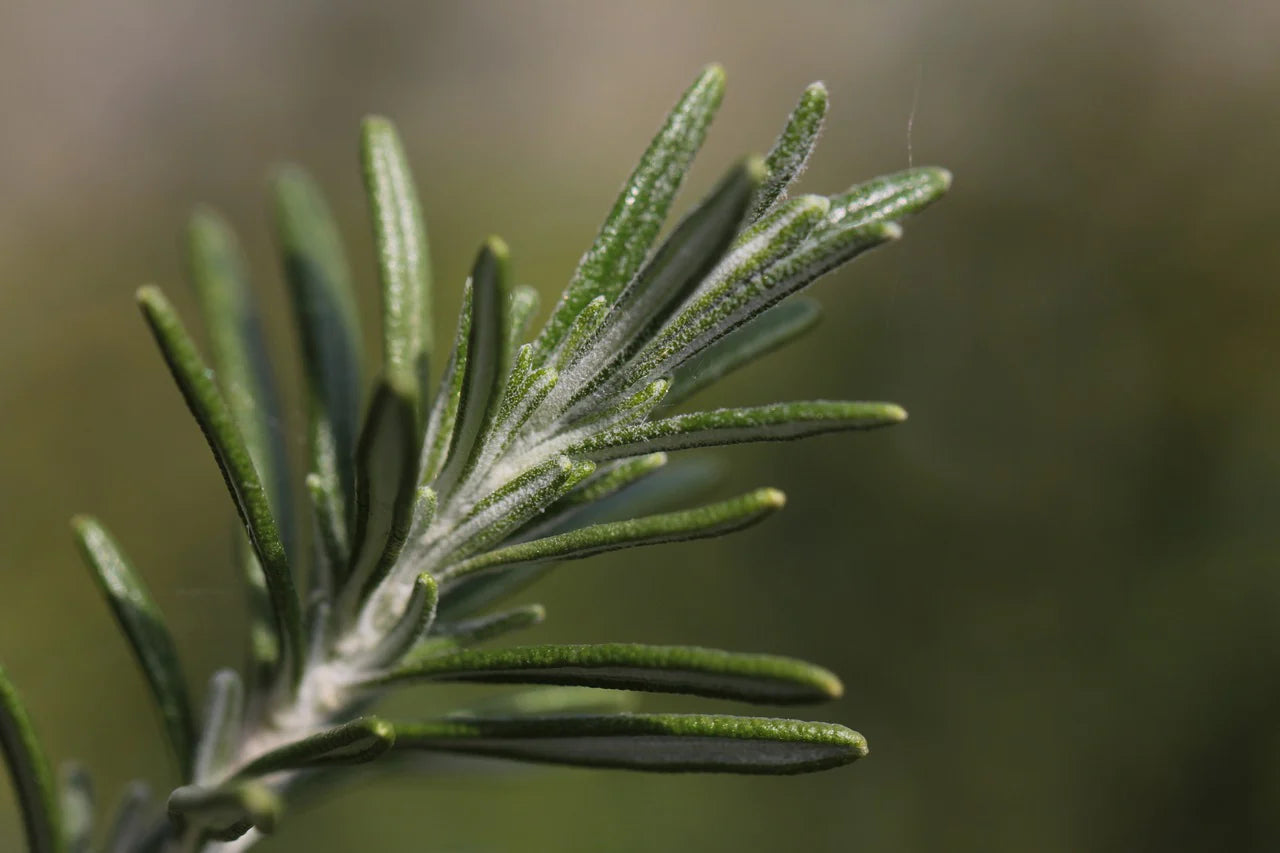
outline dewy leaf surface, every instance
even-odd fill
[[[724,772],[748,774],[789,774],[821,770],[847,764],[867,754],[866,741],[857,733],[839,725],[791,720],[715,715],[626,714],[603,716],[561,715],[534,717],[463,719],[414,724],[397,724],[396,750],[420,749],[482,755],[535,762],[665,772]]]

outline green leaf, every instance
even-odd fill
[[[206,783],[219,777],[226,771],[234,760],[240,743],[241,727],[244,708],[244,688],[238,673],[230,669],[223,669],[214,673],[209,682],[200,738],[196,752],[193,779],[200,783]]]
[[[460,386],[456,420],[446,462],[433,487],[445,498],[454,485],[464,480],[474,464],[478,440],[497,415],[500,389],[511,358],[506,349],[509,301],[508,252],[504,242],[492,236],[482,248],[475,259],[470,279],[471,294],[467,354]]]
[[[310,499],[317,542],[313,565],[313,578],[310,590],[327,598],[332,596],[337,578],[344,578],[349,567],[350,554],[346,537],[346,524],[342,517],[338,495],[329,488],[323,476],[313,471],[305,479],[305,485]]]
[[[302,643],[300,609],[287,555],[258,473],[226,403],[218,391],[190,336],[163,294],[155,287],[142,287],[137,296],[142,311],[190,410],[200,426],[213,453],[237,508],[264,574],[282,647],[283,667],[291,682],[299,676]]]
[[[821,308],[815,300],[799,297],[783,302],[765,311],[754,319],[725,336],[679,367],[673,374],[671,388],[664,400],[664,405],[672,405],[688,398],[736,370],[764,356],[804,334],[814,327],[821,318]]]
[[[118,623],[127,637],[159,708],[167,736],[183,779],[191,778],[194,743],[194,725],[186,683],[175,647],[162,615],[135,571],[117,544],[96,520],[83,516],[73,519],[72,526],[82,555],[109,604]]]
[[[592,436],[567,451],[585,455],[598,461],[660,451],[668,451],[695,447],[763,441],[791,440],[834,431],[875,428],[900,423],[906,419],[906,412],[895,404],[875,402],[812,401],[774,404],[748,408],[726,409],[677,415],[666,419],[621,427]]]
[[[668,456],[664,453],[656,453],[643,456],[621,460],[600,468],[595,475],[567,494],[547,511],[550,516],[567,510],[596,503],[630,486],[639,480],[657,471],[667,464]]]
[[[831,197],[831,206],[828,218],[832,224],[846,227],[884,221],[893,221],[918,212],[943,196],[950,187],[952,180],[951,172],[937,167],[919,167],[876,178],[858,185],[843,193]]]
[[[532,716],[554,714],[616,713],[633,710],[638,703],[638,696],[634,692],[583,687],[569,687],[557,686],[528,689],[489,697],[450,714],[450,718],[463,717],[489,717]]]
[[[411,653],[408,660],[418,660],[421,656],[478,644],[517,631],[526,629],[540,624],[545,620],[546,612],[542,604],[529,604],[509,610],[472,619],[440,624],[437,635],[429,639]]]
[[[588,349],[609,312],[609,301],[603,296],[598,296],[590,301],[572,322],[559,345],[548,358],[550,365],[558,372],[562,372],[577,361]]]
[[[383,338],[384,372],[389,381],[398,387],[414,389],[415,410],[425,402],[428,391],[428,358],[432,347],[431,276],[428,242],[413,177],[398,136],[391,122],[381,116],[364,119],[362,131],[362,153],[365,183],[370,202],[383,298]]]
[[[722,535],[758,523],[785,505],[785,496],[779,491],[766,487],[730,500],[693,509],[629,520],[595,525],[553,536],[512,545],[484,553],[447,568],[440,574],[439,581],[444,584],[475,574],[504,567],[549,560],[580,559],[610,550]]]
[[[722,67],[714,65],[705,69],[676,105],[623,188],[592,246],[582,258],[574,275],[537,341],[537,353],[542,360],[560,343],[573,320],[592,299],[602,295],[610,302],[633,277],[646,256],[723,96],[724,74]]]
[[[229,225],[211,209],[199,209],[191,218],[187,232],[187,259],[190,274],[210,340],[211,357],[218,384],[255,467],[261,477],[286,550],[294,545],[288,463],[281,430],[281,408],[260,320],[241,249]],[[251,630],[263,638],[269,637],[274,619],[262,567],[249,548],[241,556],[249,602]],[[278,663],[279,646],[269,641],[250,644],[252,667],[262,681],[270,680]]]
[[[506,341],[503,347],[508,354],[514,354],[521,345],[528,332],[530,322],[539,305],[540,299],[538,291],[534,288],[527,285],[516,285],[511,291],[507,313]]]
[[[444,467],[454,439],[470,355],[471,331],[473,320],[473,283],[469,278],[464,286],[460,311],[451,354],[432,406],[426,431],[420,481],[424,483],[433,482]]]
[[[344,613],[350,618],[396,562],[412,525],[417,497],[418,462],[421,446],[411,391],[383,381],[376,388],[357,451],[357,495],[352,565],[343,590]]]
[[[248,783],[211,788],[191,785],[178,788],[171,793],[167,806],[169,815],[183,833],[195,830],[203,838],[220,841],[234,841],[253,828],[268,835],[273,832],[283,809],[278,796],[264,784],[249,781]]]
[[[29,853],[65,853],[66,845],[56,791],[48,762],[19,696],[4,670],[0,667],[0,744],[22,815]]]
[[[373,760],[388,750],[397,738],[392,725],[375,717],[362,717],[274,749],[248,763],[237,772],[237,778],[244,779],[286,770],[312,769],[330,766],[358,764]]]
[[[345,520],[354,502],[354,457],[362,399],[362,337],[349,268],[336,225],[319,188],[301,167],[285,166],[273,178],[277,231],[284,257],[286,277],[302,351],[302,363],[305,370],[311,469],[320,479],[332,507],[330,513],[338,541],[346,541]]]
[[[87,853],[91,850],[94,825],[95,799],[92,782],[85,768],[77,763],[72,762],[63,765],[61,769],[61,812],[68,853]]]
[[[844,692],[838,679],[829,671],[798,660],[770,655],[737,653],[694,647],[613,643],[592,645],[541,645],[492,650],[469,649],[404,664],[379,679],[383,684],[407,681],[453,681],[483,683],[552,684],[691,694],[708,697],[780,704],[809,703],[837,698]]]
[[[139,842],[150,828],[148,809],[151,797],[151,790],[148,784],[138,779],[128,784],[114,811],[114,817],[111,826],[106,835],[103,849],[105,853],[134,853],[141,849]]]
[[[603,716],[559,715],[480,719],[461,719],[397,726],[396,750],[433,750],[547,763],[668,772],[727,772],[749,774],[786,774],[815,771],[847,764],[868,754],[864,737],[840,725],[792,720],[714,715],[623,714]]]
[[[416,643],[427,635],[435,619],[439,596],[438,586],[431,574],[424,572],[418,576],[403,611],[375,648],[365,659],[365,665],[372,668],[388,665],[399,659]]]
[[[803,170],[815,146],[824,121],[828,105],[828,95],[824,84],[817,82],[807,87],[767,157],[768,178],[753,199],[752,219],[757,219],[770,209]]]

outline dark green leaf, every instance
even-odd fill
[[[183,779],[191,778],[194,743],[194,725],[186,683],[175,647],[162,615],[152,600],[146,588],[118,546],[103,527],[94,519],[82,516],[72,521],[79,549],[132,647],[136,658],[148,682],[162,717],[167,735]]]
[[[697,647],[630,644],[602,644],[594,645],[541,645],[492,650],[470,649],[408,662],[380,679],[384,684],[402,681],[456,681],[486,683],[553,684],[691,694],[710,697],[779,704],[809,703],[837,698],[843,693],[839,680],[825,669],[794,659],[770,655],[734,653]]]
[[[471,275],[471,316],[464,375],[460,386],[456,421],[446,463],[433,488],[444,498],[453,486],[465,478],[475,461],[474,453],[483,430],[492,424],[499,401],[498,391],[503,382],[510,358],[506,349],[509,302],[508,252],[504,242],[492,236],[476,256]]]
[[[357,451],[357,497],[351,569],[342,593],[345,617],[353,617],[362,603],[390,569],[399,555],[412,525],[417,497],[417,478],[421,442],[411,391],[383,381],[376,388]]]
[[[365,183],[370,202],[382,289],[384,372],[389,381],[398,387],[414,389],[415,412],[424,414],[419,408],[426,400],[428,377],[427,362],[432,346],[431,283],[429,248],[417,193],[410,168],[394,126],[386,118],[370,117],[363,122],[362,145]]]
[[[666,419],[621,427],[591,437],[569,451],[601,460],[695,447],[762,441],[790,440],[835,431],[873,428],[899,423],[906,419],[906,412],[892,403],[814,401],[775,404],[749,408],[727,409],[678,415]]]
[[[623,188],[592,246],[583,257],[560,301],[537,341],[538,356],[543,359],[558,345],[572,322],[592,299],[602,295],[610,302],[631,279],[646,256],[722,98],[724,87],[724,69],[714,65],[704,70],[676,105]]]
[[[257,777],[284,770],[312,769],[328,766],[357,764],[373,760],[388,750],[395,741],[396,734],[391,724],[374,717],[362,717],[277,748],[253,760],[238,771],[237,778]]]
[[[45,755],[18,694],[4,670],[0,667],[0,742],[22,815],[29,853],[66,853],[66,841],[62,829],[62,820],[52,775]]]
[[[273,179],[278,237],[284,254],[286,276],[302,350],[302,361],[306,376],[311,470],[319,477],[332,505],[331,515],[340,541],[346,541],[345,520],[354,502],[354,456],[362,399],[362,336],[348,265],[336,225],[318,187],[302,169],[290,165],[279,170]]]
[[[604,716],[571,715],[453,720],[397,726],[396,751],[422,749],[481,755],[536,762],[668,772],[728,772],[750,774],[787,774],[822,770],[849,763],[867,754],[866,743],[862,736],[840,725],[792,720],[715,715],[625,714]]]
[[[226,403],[218,391],[192,340],[171,306],[160,291],[152,286],[138,290],[138,302],[189,408],[205,435],[233,498],[265,577],[283,650],[283,666],[292,682],[299,674],[302,643],[300,609],[287,555],[257,471]]]
[[[722,535],[757,523],[785,505],[785,495],[774,489],[760,489],[731,500],[683,511],[590,526],[557,535],[516,544],[484,553],[449,567],[439,577],[444,584],[470,575],[509,566],[552,560],[578,559],[616,549]]]

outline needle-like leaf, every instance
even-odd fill
[[[779,304],[717,341],[694,358],[681,365],[672,376],[671,387],[663,401],[663,406],[670,406],[688,398],[727,375],[792,341],[812,329],[821,318],[821,308],[815,300],[798,297]]]
[[[49,765],[20,698],[4,670],[0,667],[0,744],[22,815],[29,853],[66,853],[66,844],[55,786]]]
[[[406,663],[379,679],[383,683],[410,681],[457,681],[483,683],[552,684],[691,694],[710,697],[779,704],[811,703],[837,698],[843,693],[840,682],[831,672],[803,661],[771,655],[734,653],[697,647],[630,644],[602,644],[594,645],[542,645],[493,650],[470,649]]]
[[[417,660],[426,655],[481,643],[515,631],[523,630],[540,624],[545,620],[546,612],[541,604],[529,604],[509,610],[461,621],[445,623],[440,627],[438,636],[433,637],[408,656],[408,660]]]
[[[149,684],[162,718],[165,730],[183,779],[191,778],[195,731],[186,681],[170,634],[162,616],[136,572],[113,539],[96,520],[82,516],[73,520],[73,529],[82,555],[110,606],[117,621],[133,648],[134,654]]]
[[[508,249],[500,239],[491,236],[477,255],[470,278],[471,290],[469,336],[464,373],[460,385],[456,421],[445,467],[435,481],[434,488],[441,497],[446,497],[453,486],[467,475],[475,461],[474,452],[482,432],[495,419],[500,387],[509,363],[507,350],[509,297]]]
[[[170,817],[184,833],[194,830],[203,838],[219,841],[235,841],[253,828],[264,834],[272,834],[283,808],[278,795],[267,786],[257,782],[246,783],[214,787],[184,786],[173,791],[168,800],[167,808]]]
[[[591,299],[602,295],[610,302],[631,279],[645,258],[687,170],[702,142],[709,124],[723,96],[724,71],[714,64],[704,70],[676,105],[623,188],[593,245],[582,258],[574,275],[537,342],[538,355],[543,358],[558,345],[573,321]]]
[[[638,703],[638,696],[635,692],[595,688],[557,686],[536,688],[501,694],[474,703],[452,713],[450,717],[496,717],[531,716],[572,713],[579,714],[608,714],[634,710]]]
[[[469,278],[463,289],[462,302],[452,351],[431,409],[426,430],[420,480],[424,483],[433,482],[445,465],[453,443],[462,401],[463,387],[467,374],[470,357],[471,331],[473,320],[474,290],[473,282]]]
[[[905,411],[893,403],[813,401],[775,404],[748,408],[727,409],[678,415],[666,419],[621,427],[591,437],[569,449],[570,453],[585,455],[598,461],[660,451],[748,442],[790,440],[836,431],[873,428],[895,424],[907,419]]]
[[[949,171],[936,167],[918,167],[871,180],[858,185],[845,192],[832,197],[828,220],[835,225],[847,226],[880,221],[895,221],[905,216],[918,212],[944,195],[950,187],[952,179]]]
[[[828,104],[828,95],[824,84],[817,82],[807,87],[767,157],[768,177],[753,199],[752,219],[757,219],[771,208],[803,170],[815,146],[825,118]]]
[[[343,600],[346,615],[351,616],[395,563],[411,528],[417,497],[417,476],[421,442],[412,390],[394,384],[388,379],[376,388],[359,442],[357,453],[357,494],[351,569],[344,585]]]
[[[232,763],[240,744],[241,726],[245,700],[243,684],[237,672],[230,669],[224,669],[217,672],[210,678],[203,718],[203,723],[196,754],[193,778],[197,783],[204,784],[219,778]]]
[[[158,289],[150,286],[139,289],[137,297],[144,315],[188,407],[200,426],[213,453],[237,508],[264,574],[282,647],[282,665],[291,682],[299,676],[302,644],[300,609],[287,555],[261,481],[227,404],[218,391],[192,340],[168,301]]]
[[[734,499],[694,509],[610,523],[594,525],[557,535],[516,544],[489,551],[445,569],[440,576],[441,583],[447,583],[472,575],[505,567],[549,560],[580,559],[610,550],[691,539],[714,537],[738,530],[759,522],[785,505],[785,496],[778,489],[758,489]]]
[[[151,799],[151,787],[146,783],[136,779],[128,785],[114,810],[114,818],[104,840],[104,853],[133,853],[141,848],[139,842],[149,828],[147,809]]]
[[[211,358],[219,387],[263,483],[286,550],[293,550],[293,510],[291,505],[288,464],[281,431],[282,415],[260,320],[240,247],[229,225],[210,209],[199,209],[191,218],[187,233],[188,267],[209,337]],[[274,617],[263,570],[251,548],[243,548],[242,563],[248,596],[251,630],[259,640],[250,644],[251,666],[258,681],[269,682],[279,662],[279,644],[272,641]]]
[[[839,725],[779,719],[715,715],[623,714],[603,716],[560,715],[477,719],[454,719],[429,723],[397,724],[396,750],[435,750],[547,763],[666,772],[727,772],[749,774],[789,774],[827,769],[852,762],[868,753],[865,740],[857,733]]]
[[[361,331],[348,265],[338,232],[322,194],[309,175],[297,166],[286,166],[275,174],[273,184],[278,238],[283,252],[286,277],[301,346],[306,380],[311,467],[332,509],[328,511],[338,542],[346,539],[345,520],[354,502],[354,456],[362,400]]]
[[[391,724],[375,717],[362,717],[274,749],[252,760],[237,772],[237,778],[246,779],[285,770],[356,764],[373,760],[388,750],[395,741],[395,731]]]
[[[383,301],[383,340],[384,372],[390,382],[401,388],[412,388],[416,412],[427,398],[428,360],[432,345],[431,278],[429,249],[417,191],[399,138],[391,122],[382,117],[368,117],[363,123],[362,148],[365,183],[371,206]]]
[[[423,573],[418,576],[403,611],[384,635],[375,649],[367,655],[366,662],[369,667],[381,667],[401,658],[408,649],[427,635],[435,618],[439,597],[438,585],[430,573]]]

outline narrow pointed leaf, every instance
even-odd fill
[[[203,718],[201,734],[196,752],[193,779],[199,783],[206,783],[220,776],[234,759],[240,743],[241,725],[244,706],[244,688],[238,673],[230,669],[223,669],[215,673],[210,680]]]
[[[445,649],[456,648],[474,645],[517,631],[526,629],[540,624],[545,620],[546,612],[541,604],[530,604],[513,609],[468,620],[442,624],[439,629],[439,635],[428,640],[421,651],[435,653]],[[421,656],[416,649],[410,656],[409,660],[417,660]]]
[[[220,841],[235,841],[253,828],[266,835],[273,832],[282,810],[278,796],[268,786],[255,782],[211,788],[192,785],[179,788],[171,793],[167,806],[170,817],[184,833],[194,829],[205,839]]]
[[[827,670],[802,661],[772,655],[735,653],[696,647],[614,643],[593,645],[541,645],[492,650],[469,649],[404,664],[380,679],[384,684],[405,681],[456,681],[480,683],[553,684],[687,694],[744,701],[783,704],[808,703],[838,698],[843,692],[839,680]]]
[[[229,225],[212,210],[200,209],[191,218],[187,232],[187,259],[189,272],[209,336],[211,359],[220,390],[264,486],[286,550],[293,549],[293,510],[290,499],[289,470],[283,441],[281,409],[260,319],[240,247]],[[260,680],[270,680],[278,663],[279,646],[266,639],[273,630],[274,617],[262,567],[248,547],[240,557],[249,601],[250,630],[265,641],[250,644],[251,666]]]
[[[527,334],[533,314],[537,311],[540,300],[538,290],[527,285],[516,285],[511,291],[507,313],[507,321],[505,351],[512,355],[522,345]]]
[[[810,85],[805,91],[767,157],[768,178],[753,199],[752,219],[760,218],[784,194],[787,188],[802,172],[815,146],[825,118],[828,104],[828,95],[824,85],[819,82]]]
[[[382,290],[384,373],[392,383],[404,388],[414,388],[415,406],[421,405],[427,395],[427,361],[432,347],[431,280],[429,249],[418,196],[407,160],[395,129],[387,119],[379,117],[365,118],[362,130],[362,152],[366,190],[369,196]]]
[[[362,399],[362,334],[348,264],[336,226],[320,190],[302,169],[291,165],[278,171],[273,181],[278,238],[284,255],[286,277],[301,345],[306,382],[311,470],[319,477],[332,505],[331,516],[342,525],[354,501],[354,457]],[[339,539],[345,538],[345,530],[338,528]]]
[[[694,358],[681,365],[673,374],[671,388],[664,400],[664,405],[669,406],[688,398],[727,375],[773,351],[806,333],[816,325],[821,317],[821,309],[816,301],[800,297],[779,304],[717,341]]]
[[[548,360],[555,370],[562,372],[580,358],[590,345],[609,311],[609,301],[603,296],[598,296],[587,303],[566,332],[560,344]]]
[[[564,294],[537,341],[539,355],[544,357],[559,344],[573,320],[592,299],[602,295],[611,301],[631,279],[646,256],[722,98],[724,86],[724,71],[718,66],[711,66],[704,70],[676,105],[623,188],[592,246],[582,258]]]
[[[73,519],[73,527],[82,555],[132,647],[136,658],[150,687],[163,721],[165,730],[183,779],[190,779],[194,747],[194,726],[187,686],[176,650],[162,615],[135,571],[116,543],[98,522],[87,517]]]
[[[236,505],[264,574],[283,651],[283,664],[291,679],[297,677],[301,637],[300,608],[285,549],[258,473],[226,403],[218,391],[192,340],[163,294],[155,287],[144,287],[138,291],[138,299],[146,319],[189,408],[205,435]]]
[[[56,791],[48,762],[19,696],[4,670],[0,667],[0,744],[22,815],[29,853],[65,853],[66,845]]]
[[[470,355],[471,331],[473,320],[473,285],[470,279],[464,285],[462,302],[451,355],[432,406],[425,435],[420,480],[424,483],[434,482],[447,461],[454,439]]]
[[[765,488],[757,490],[734,499],[693,509],[618,522],[593,525],[565,533],[493,550],[447,568],[440,577],[442,584],[477,573],[496,570],[502,567],[549,560],[580,559],[610,550],[722,535],[755,524],[782,508],[786,498],[779,490]]]
[[[655,453],[644,456],[623,460],[601,467],[597,474],[569,493],[547,512],[553,514],[575,507],[589,505],[608,497],[626,488],[641,479],[659,470],[667,464],[668,456],[664,453]]]
[[[949,171],[936,167],[920,167],[880,177],[856,186],[846,192],[832,197],[828,218],[831,223],[845,227],[879,221],[894,221],[918,212],[945,194],[950,187],[952,179]]]
[[[311,505],[317,546],[313,564],[313,574],[311,590],[326,597],[332,597],[337,578],[345,577],[349,564],[350,554],[346,536],[346,524],[340,508],[340,498],[327,484],[323,476],[315,471],[305,477],[305,484]]]
[[[726,772],[748,774],[787,774],[822,770],[850,763],[868,753],[863,736],[840,725],[779,719],[715,715],[623,714],[603,716],[558,715],[441,721],[428,723],[397,725],[396,750],[435,750],[547,763],[666,772]]]
[[[902,422],[906,417],[905,411],[892,403],[862,402],[813,401],[775,404],[755,407],[691,413],[619,428],[589,438],[568,452],[586,455],[597,461],[659,451],[669,451],[694,447],[765,441],[792,440],[834,431],[875,428]]]
[[[471,316],[465,368],[460,387],[456,423],[444,468],[433,486],[444,497],[454,485],[466,476],[475,460],[473,452],[483,431],[495,418],[499,401],[498,393],[508,367],[509,358],[506,348],[509,302],[508,252],[504,242],[491,237],[481,249],[474,263],[471,276]]]
[[[616,713],[633,710],[638,704],[638,695],[634,692],[584,687],[557,687],[536,688],[501,694],[472,704],[450,715],[450,717],[500,717],[558,714],[597,714]]]
[[[275,749],[255,759],[238,771],[237,778],[247,778],[265,775],[279,771],[318,768],[329,766],[358,764],[373,760],[388,750],[395,741],[395,731],[391,724],[374,717],[363,717]]]
[[[351,615],[387,573],[399,555],[412,525],[417,497],[418,462],[421,446],[412,391],[388,382],[379,383],[374,395],[357,450],[357,497],[351,569],[344,586],[343,599],[347,614]]]
[[[91,850],[94,825],[95,799],[92,782],[86,770],[80,764],[70,763],[61,767],[61,812],[68,853],[87,853]]]
[[[374,668],[387,665],[401,658],[414,644],[427,635],[435,618],[439,597],[439,591],[435,579],[428,573],[422,573],[417,578],[404,610],[373,651],[367,656],[366,665]]]
[[[147,811],[151,796],[151,787],[143,781],[133,781],[127,787],[115,809],[111,826],[107,833],[103,848],[106,853],[133,853],[141,849],[139,842],[150,828]]]

